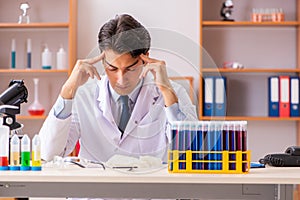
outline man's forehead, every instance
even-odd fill
[[[107,62],[108,64],[115,65],[124,65],[128,66],[132,64],[138,60],[138,58],[133,58],[131,54],[129,53],[122,53],[120,54],[115,52],[111,50],[107,50],[103,53],[105,54],[104,58]]]

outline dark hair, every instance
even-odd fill
[[[105,50],[112,50],[119,54],[124,53],[130,53],[132,57],[136,57],[142,54],[147,53],[150,47],[151,38],[149,33],[143,25],[142,25],[136,20],[131,16],[127,14],[118,15],[113,19],[104,24],[100,29],[98,36],[98,42],[101,52]]]

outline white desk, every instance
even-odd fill
[[[41,172],[31,171],[27,172],[15,171],[0,171],[0,197],[104,197],[141,198],[194,198],[217,199],[285,199],[292,200],[292,194],[293,184],[300,184],[300,168],[279,168],[251,169],[250,174],[169,174],[166,168],[161,170],[149,173],[138,173],[128,172],[126,173],[109,169],[104,170],[97,168],[73,168],[66,169],[60,169],[44,168]]]

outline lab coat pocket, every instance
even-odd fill
[[[165,134],[165,120],[161,119],[158,119],[154,121],[146,124],[139,124],[136,129],[136,131],[132,132],[130,135],[139,139],[146,140],[151,138],[158,137]]]

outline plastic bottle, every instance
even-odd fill
[[[21,165],[20,170],[25,171],[30,170],[30,139],[26,133],[22,138],[21,143]]]
[[[41,140],[39,135],[37,134],[36,134],[33,139],[32,142],[32,163],[31,170],[36,171],[40,171],[41,169]]]
[[[10,164],[9,169],[12,170],[20,170],[20,140],[18,136],[19,135],[14,134],[12,138],[11,137],[10,148]]]
[[[1,117],[0,124],[0,170],[7,170],[9,169],[8,165],[9,147],[9,136],[10,130],[8,126],[3,125],[3,121]]]
[[[47,45],[46,44],[44,51],[42,53],[42,68],[45,69],[51,69],[52,67],[52,53],[49,49]]]
[[[56,58],[57,64],[56,62],[57,69],[65,69],[67,68],[66,63],[66,53],[62,46],[61,46],[57,53]]]

